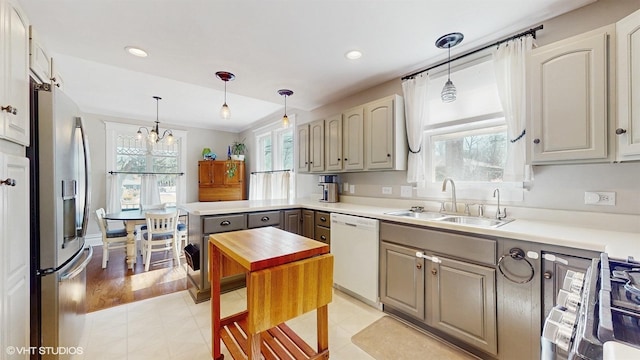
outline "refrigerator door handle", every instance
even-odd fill
[[[85,196],[82,224],[80,236],[83,237],[86,235],[88,224],[89,219],[90,203],[91,192],[90,175],[90,161],[89,148],[86,131],[83,124],[81,117],[76,117],[76,127],[80,129],[82,141],[82,145],[84,154],[84,180],[85,188],[84,186]]]
[[[89,246],[88,247],[83,250],[83,251],[87,251],[88,250],[89,252],[86,258],[81,264],[77,266],[72,270],[71,271],[61,275],[60,277],[60,281],[65,281],[73,278],[85,270],[91,260],[93,256],[93,247]]]

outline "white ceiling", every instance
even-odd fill
[[[465,40],[451,51],[453,56],[538,24],[542,21],[590,3],[595,0],[232,0],[60,0],[54,1],[18,0],[61,74],[65,90],[85,112],[150,121],[155,120],[157,110],[153,95],[161,96],[159,115],[161,123],[234,131],[246,129],[252,123],[272,114],[282,112],[284,100],[276,91],[285,87],[295,92],[287,101],[288,109],[311,110],[372,86],[425,67],[446,58],[446,51],[435,47],[435,39],[446,33],[463,32]],[[237,78],[227,84],[227,100],[233,117],[226,121],[220,119],[219,110],[224,100],[224,83],[215,77],[215,72],[222,70],[234,73]],[[126,46],[139,46],[149,53],[148,58],[136,58],[123,51]],[[363,58],[353,61],[347,60],[343,54],[352,49],[363,51]]]

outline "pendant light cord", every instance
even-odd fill
[[[447,61],[448,67],[448,81],[450,81],[450,66],[451,62],[450,51],[451,47],[449,44],[448,49],[448,63]]]

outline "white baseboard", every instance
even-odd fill
[[[101,232],[96,234],[87,234],[85,237],[85,245],[92,246],[102,246],[102,236]]]

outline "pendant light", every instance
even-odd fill
[[[156,101],[156,117],[155,126],[150,130],[145,127],[140,127],[137,132],[137,136],[138,140],[141,140],[143,136],[142,130],[145,130],[147,133],[147,139],[150,144],[154,144],[159,142],[163,140],[166,135],[167,144],[173,144],[173,137],[172,130],[168,129],[163,132],[162,136],[158,136],[160,132],[159,127],[158,113],[159,107],[159,102],[162,98],[158,96],[152,96]]]
[[[282,124],[284,128],[288,128],[289,126],[289,121],[288,117],[286,113],[286,102],[287,96],[291,96],[294,92],[291,90],[285,89],[281,89],[279,90],[278,91],[279,95],[284,96],[284,114],[282,118]]]
[[[221,108],[220,113],[221,118],[226,120],[230,119],[231,114],[230,111],[229,107],[226,102],[226,85],[228,81],[231,81],[235,79],[235,75],[229,72],[223,71],[219,71],[215,73],[218,78],[223,81],[225,85],[224,92],[224,102]]]
[[[451,47],[458,45],[462,41],[464,37],[462,33],[456,33],[458,32],[444,35],[437,39],[435,45],[439,48],[448,48],[448,79],[443,88],[441,94],[441,98],[443,102],[447,103],[452,102],[456,100],[457,91],[454,84],[450,79],[450,64],[451,60],[450,51]]]

